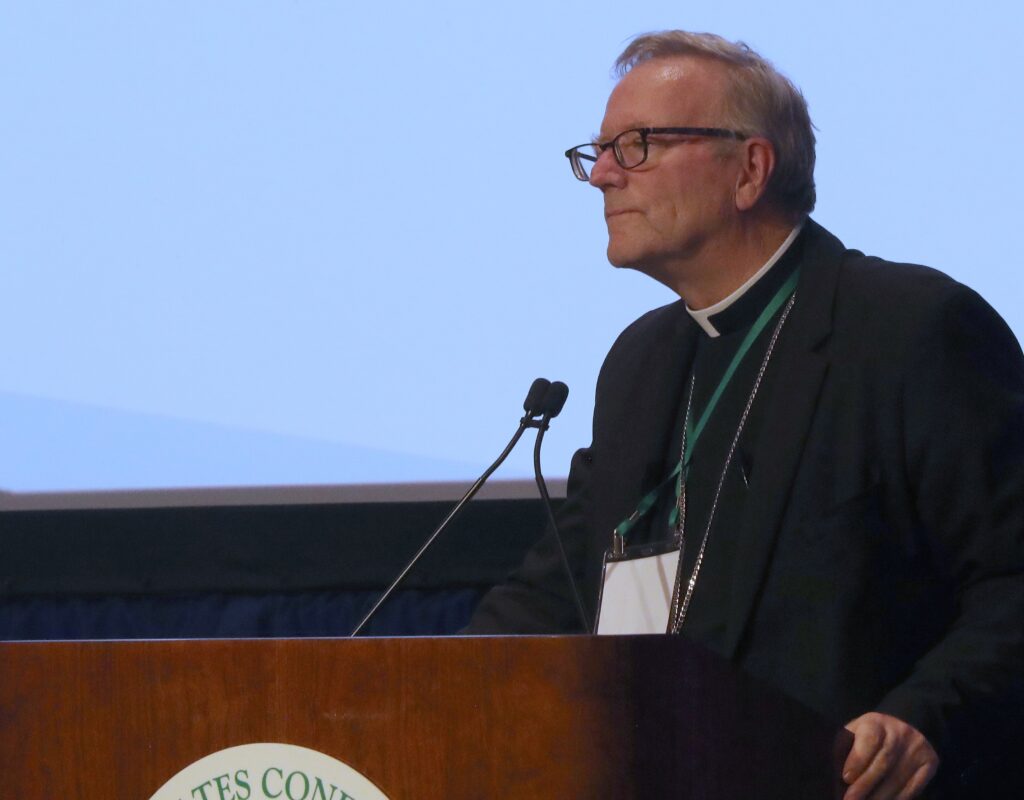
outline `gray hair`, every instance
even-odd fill
[[[742,42],[733,43],[713,34],[673,30],[637,36],[627,47],[615,62],[615,72],[620,78],[636,65],[654,59],[678,56],[693,56],[717,60],[729,66],[729,95],[724,99],[728,124],[747,134],[763,136],[773,143],[777,163],[767,188],[767,195],[785,210],[803,217],[813,210],[816,197],[814,180],[815,138],[805,99],[799,89],[770,63]]]

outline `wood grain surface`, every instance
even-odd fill
[[[0,643],[0,797],[75,800],[145,800],[183,767],[217,750],[252,742],[280,742],[312,748],[347,763],[379,786],[393,800],[504,798],[647,798],[834,797],[838,786],[835,748],[849,745],[836,730],[799,705],[739,675],[714,656],[675,637],[484,637],[341,640],[238,640]]]

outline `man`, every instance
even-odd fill
[[[1007,706],[1002,701],[1020,688],[1024,648],[1024,367],[1019,346],[1000,318],[972,291],[928,268],[887,263],[851,250],[807,217],[814,205],[814,138],[805,102],[797,89],[755,53],[711,35],[675,31],[636,38],[619,59],[620,80],[609,98],[598,141],[568,151],[575,174],[603,192],[611,263],[640,270],[675,290],[682,300],[637,319],[615,342],[598,379],[592,446],[575,454],[560,524],[586,603],[595,611],[605,550],[617,546],[664,540],[681,546],[670,625],[837,721],[846,722],[855,739],[843,773],[849,799],[917,796],[944,765],[931,789],[950,792],[980,769],[970,748]],[[550,533],[511,578],[484,598],[467,633],[567,631],[580,628]]]

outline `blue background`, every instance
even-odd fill
[[[647,3],[638,11],[621,2],[365,4],[306,0],[251,2],[36,2],[0,4],[0,489],[22,492],[158,487],[456,480],[473,478],[512,434],[530,380],[539,375],[568,382],[573,394],[546,441],[545,471],[565,475],[572,450],[588,442],[593,387],[602,358],[619,331],[644,310],[674,300],[669,291],[640,275],[607,266],[600,194],[573,179],[561,152],[596,132],[612,82],[609,68],[632,34],[670,27],[710,30],[750,43],[802,87],[818,130],[818,220],[850,245],[879,256],[934,265],[981,291],[1019,334],[1024,330],[1016,231],[1024,176],[1019,12],[1010,3],[868,2],[836,7],[813,2]],[[499,476],[531,474],[526,447]]]

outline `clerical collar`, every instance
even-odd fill
[[[767,299],[761,297],[767,292],[769,296],[789,275],[797,263],[797,258],[787,258],[778,270],[771,270],[791,248],[804,226],[802,220],[789,234],[780,246],[762,267],[737,289],[724,299],[707,308],[696,310],[686,307],[689,314],[709,337],[716,338],[723,333],[729,333],[744,327],[759,313]],[[771,280],[763,280],[770,272]]]

